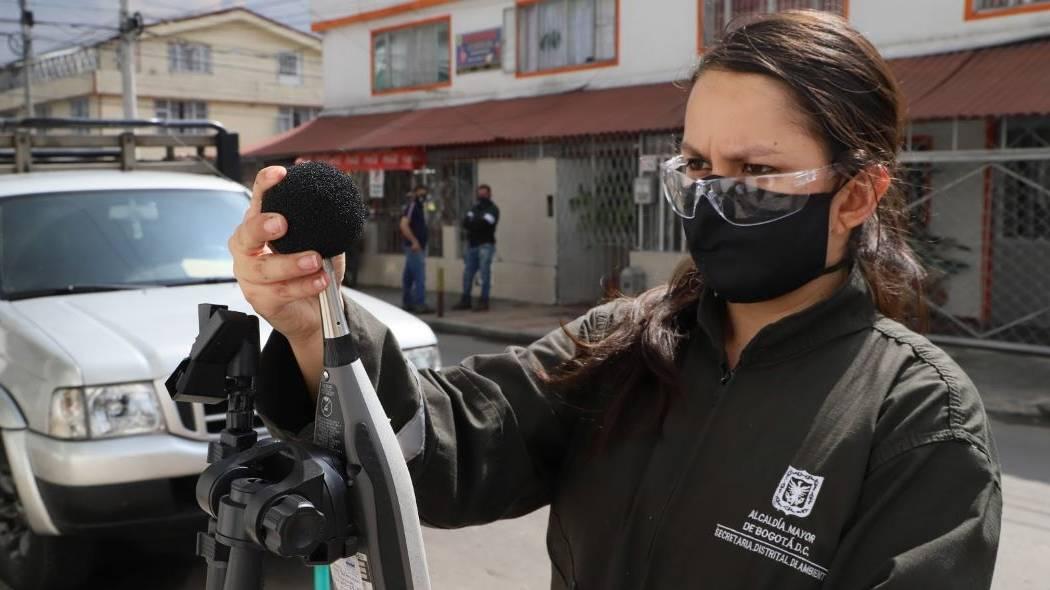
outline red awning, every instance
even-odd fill
[[[684,89],[669,83],[554,94],[513,99],[493,100],[463,105],[389,113],[318,118],[294,130],[245,151],[246,157],[279,157],[324,152],[374,151],[402,147],[430,147],[524,141],[629,132],[672,130],[681,127],[687,94]]]
[[[247,157],[274,158],[326,153],[373,152],[407,147],[420,148],[530,141],[619,133],[671,131],[682,127],[687,92],[677,84],[665,83],[596,90],[587,90],[435,108],[366,115],[321,117],[244,152]],[[922,120],[1050,113],[1050,37],[1016,44],[943,54],[891,60],[891,65],[901,84],[908,103],[908,116],[913,120]]]
[[[1000,116],[1020,116],[1050,113],[1050,37],[1037,40],[959,52],[893,60],[891,64],[901,84],[908,101],[908,116],[913,120],[922,120]]]

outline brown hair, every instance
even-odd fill
[[[852,176],[872,165],[883,165],[893,178],[903,125],[902,98],[893,74],[874,46],[844,19],[826,12],[803,10],[764,15],[727,32],[721,42],[706,52],[690,79],[690,86],[708,70],[761,74],[777,80],[790,88],[818,137],[822,138],[835,162]],[[671,397],[679,391],[679,354],[686,331],[693,325],[704,281],[690,259],[681,263],[667,284],[632,299],[624,298],[623,315],[612,330],[595,342],[577,341],[577,355],[544,378],[556,393],[569,395],[581,391],[616,391],[604,412],[605,439],[635,404],[657,405],[661,424]],[[874,215],[850,236],[849,254],[865,278],[879,312],[915,327],[924,323],[925,309],[922,301],[923,267],[906,241],[907,220],[903,193],[895,181],[880,201]],[[646,399],[654,389],[659,400]]]

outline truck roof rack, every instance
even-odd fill
[[[241,176],[238,134],[229,132],[218,122],[205,120],[35,118],[10,119],[0,118],[0,173],[21,173],[33,171],[84,169],[155,170],[216,174],[239,181]],[[164,148],[164,156],[156,159],[138,159],[138,148]],[[196,148],[191,157],[177,157],[176,148]],[[100,133],[85,134],[75,133],[79,129],[101,130]],[[215,147],[215,159],[207,158],[205,149]],[[68,133],[44,134],[47,130],[60,130]]]

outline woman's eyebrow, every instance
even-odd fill
[[[687,142],[683,141],[681,144],[681,152],[685,155],[689,155],[693,156],[702,157],[701,151],[697,149]]]
[[[761,144],[752,144],[724,151],[724,156],[728,159],[736,161],[747,161],[753,158],[758,158],[773,155],[780,155],[782,152],[773,146]]]

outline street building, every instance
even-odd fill
[[[682,85],[697,58],[725,27],[762,11],[809,7],[841,14],[870,38],[890,61],[908,102],[908,123],[900,173],[910,198],[915,242],[933,271],[929,288],[935,328],[941,335],[1014,348],[1050,350],[1050,34],[1050,0],[513,0],[479,0],[352,3],[316,0],[312,29],[323,37],[324,98],[322,117],[249,148],[245,155],[259,164],[321,158],[357,175],[375,214],[366,237],[359,279],[364,284],[399,285],[402,257],[396,222],[407,191],[418,181],[431,186],[429,286],[443,273],[446,291],[456,293],[460,282],[462,241],[457,224],[479,184],[490,184],[505,219],[497,231],[498,253],[493,268],[493,297],[549,303],[592,301],[618,282],[624,268],[633,269],[631,286],[660,284],[685,255],[680,225],[656,190],[656,165],[675,150],[687,94]]]
[[[134,52],[135,85],[139,118],[216,120],[240,135],[241,145],[250,145],[306,122],[318,114],[321,104],[321,42],[315,35],[279,23],[243,8],[233,8],[146,24],[138,38]],[[76,45],[36,55],[31,70],[35,116],[40,117],[69,117],[103,119],[124,119],[119,40],[115,37],[81,47]],[[22,64],[16,61],[0,69],[0,115],[7,117],[24,116]]]

